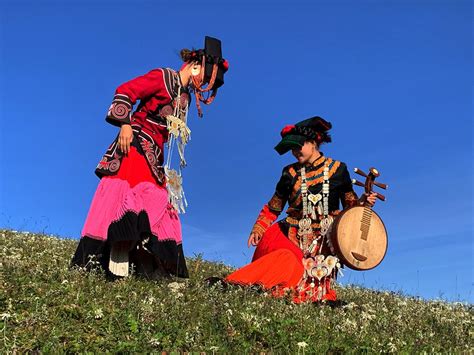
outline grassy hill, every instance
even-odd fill
[[[448,303],[441,301],[425,301],[387,292],[378,292],[356,287],[338,287],[338,293],[348,304],[334,309],[327,306],[294,305],[284,300],[276,300],[251,291],[235,288],[225,291],[218,288],[208,288],[203,285],[203,279],[209,276],[224,276],[232,270],[225,265],[208,262],[200,258],[190,259],[188,265],[191,276],[190,280],[165,280],[161,282],[152,282],[134,277],[114,282],[108,282],[100,272],[86,273],[80,270],[68,270],[68,264],[78,242],[42,235],[0,230],[0,266],[2,273],[0,303],[0,349],[5,353],[32,351],[52,352],[77,351],[104,352],[130,352],[191,351],[214,353],[247,353],[252,352],[295,353],[390,352],[474,352],[473,337],[474,310],[471,305]]]

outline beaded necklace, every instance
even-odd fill
[[[306,253],[312,254],[320,237],[325,238],[329,231],[333,221],[333,217],[329,215],[329,190],[330,186],[329,181],[329,167],[326,160],[323,172],[323,184],[321,193],[315,195],[315,194],[308,193],[308,188],[306,176],[306,169],[303,165],[300,170],[301,178],[302,213],[302,217],[298,223],[298,234],[300,242],[300,248]],[[308,238],[313,235],[312,221],[317,219],[318,214],[320,217],[320,236],[314,239],[310,245],[308,245]]]
[[[297,288],[300,297],[314,301],[320,301],[327,292],[325,279],[339,270],[340,266],[338,258],[332,255],[324,256],[321,252],[325,239],[333,252],[329,237],[329,233],[333,222],[333,217],[329,215],[329,196],[330,190],[328,161],[325,159],[323,173],[323,184],[321,193],[315,195],[308,192],[306,174],[306,170],[304,166],[300,169],[301,179],[301,192],[303,208],[303,214],[299,224],[298,234],[301,249],[304,255],[303,260],[304,272]],[[320,235],[313,239],[308,246],[308,237],[313,235],[313,231],[311,225],[313,220],[317,220],[317,215],[320,215]],[[319,240],[320,246],[316,255]]]
[[[186,101],[184,105],[181,95],[181,82],[178,75],[178,93],[175,99],[175,106],[173,114],[166,116],[167,124],[167,128],[169,133],[169,137],[167,145],[168,149],[168,153],[164,168],[167,179],[167,187],[169,199],[169,202],[178,213],[184,213],[187,206],[187,203],[182,185],[182,170],[186,165],[184,154],[185,147],[189,140],[191,132],[187,125],[188,106]],[[178,170],[171,169],[174,146],[178,147],[177,148],[180,161]]]

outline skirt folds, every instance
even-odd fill
[[[275,287],[289,288],[296,287],[302,276],[304,271],[302,262],[303,254],[300,249],[293,244],[283,233],[280,228],[278,223],[275,223],[267,230],[258,245],[254,254],[252,262],[227,276],[225,280],[230,283],[239,284],[245,286],[258,285],[266,289],[271,289]]]
[[[73,265],[87,267],[92,259],[98,261],[104,269],[108,270],[108,262],[111,248],[114,243],[123,242],[130,246],[130,261],[139,264],[145,260],[150,264],[146,266],[147,272],[184,277],[188,277],[188,273],[182,247],[182,236],[180,220],[177,213],[168,202],[168,194],[166,189],[158,184],[152,175],[145,158],[136,147],[132,146],[128,155],[123,158],[118,173],[113,176],[102,177],[92,201],[81,235],[81,239],[72,261]]]
[[[321,297],[308,296],[306,292],[300,291],[302,277],[304,273],[303,258],[303,253],[300,248],[290,241],[282,229],[279,223],[275,223],[264,234],[256,249],[251,263],[237,270],[225,278],[226,282],[243,286],[248,286],[257,285],[270,292],[275,297],[289,296],[294,303],[310,302],[324,300],[329,300],[334,301],[337,297],[335,290],[331,288],[331,280],[327,279],[321,283],[325,290],[325,294]]]

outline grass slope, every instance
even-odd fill
[[[109,283],[100,272],[86,273],[80,270],[68,270],[68,264],[78,242],[49,236],[0,230],[0,256],[2,273],[0,303],[0,339],[4,353],[32,351],[51,352],[140,352],[183,351],[247,353],[252,352],[296,353],[387,352],[473,352],[473,324],[474,312],[472,306],[435,301],[428,302],[388,292],[377,292],[355,287],[338,287],[338,293],[348,304],[343,307],[332,309],[326,306],[296,305],[247,290],[235,288],[227,291],[203,286],[203,278],[226,275],[231,269],[225,265],[207,262],[200,258],[190,259],[188,263],[191,278],[187,280],[165,280],[161,282],[152,282],[134,277]]]

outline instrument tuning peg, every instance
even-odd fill
[[[375,182],[373,182],[375,186],[376,184],[376,186],[386,190],[388,187],[388,185],[386,184],[374,181]]]
[[[355,173],[365,177],[367,177],[367,174],[361,170],[357,168],[354,168],[354,171]]]
[[[378,170],[376,168],[372,167],[369,169],[370,173],[371,174],[375,177],[381,176],[380,175],[380,174]]]
[[[356,180],[357,179],[352,179],[352,183],[355,185],[364,187],[366,185],[361,182]]]
[[[385,196],[377,192],[376,195],[376,197],[382,201],[385,201],[386,200]]]

